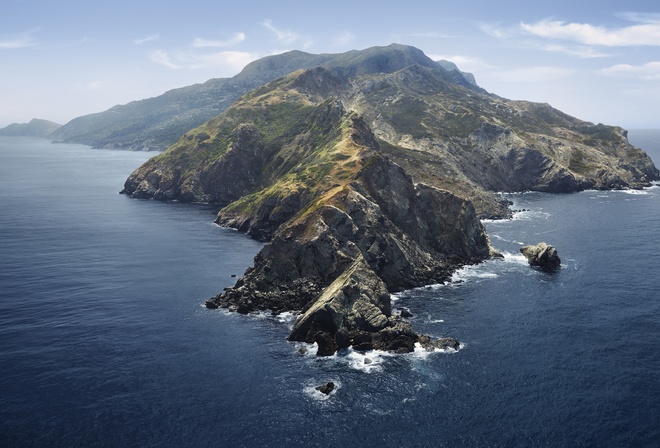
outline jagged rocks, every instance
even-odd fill
[[[527,259],[530,265],[537,267],[545,271],[554,271],[560,268],[561,262],[556,250],[554,247],[544,242],[542,242],[535,245],[521,246],[520,251]]]
[[[428,351],[439,350],[444,350],[442,351],[450,350],[455,351],[459,350],[460,346],[460,342],[454,338],[448,337],[441,338],[435,340],[426,335],[423,335],[419,337],[418,341],[422,348]]]
[[[314,335],[314,341],[317,345],[317,356],[331,356],[337,352],[338,346],[334,338],[330,334],[320,331]]]
[[[315,342],[319,345],[319,355],[333,354],[337,349],[352,346],[362,350],[375,349],[397,352],[409,352],[414,350],[414,345],[418,337],[409,323],[392,314],[389,293],[384,283],[368,266],[362,256],[358,256],[355,262],[327,288],[308,310],[299,317],[289,336],[289,340]]]

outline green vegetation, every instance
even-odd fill
[[[586,174],[590,172],[596,166],[589,163],[586,153],[583,150],[577,149],[572,152],[569,164],[569,169],[574,172],[580,174]]]
[[[425,102],[420,99],[407,96],[405,96],[381,108],[381,112],[385,119],[398,131],[402,133],[411,135],[415,138],[422,138],[430,136],[429,132],[421,125],[422,119],[427,114],[427,106]]]
[[[602,141],[611,142],[616,141],[618,137],[614,127],[600,124],[594,125],[583,125],[578,128],[579,132],[589,137],[584,142],[585,145],[596,147],[602,145]]]

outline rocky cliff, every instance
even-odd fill
[[[470,203],[448,192],[413,182],[408,174],[384,155],[361,117],[345,113],[336,117],[341,134],[328,150],[343,158],[345,172],[332,173],[316,192],[303,186],[289,190],[295,193],[270,199],[251,199],[249,208],[242,203],[228,206],[219,213],[218,222],[271,240],[255,258],[255,264],[233,288],[207,302],[208,307],[227,307],[243,313],[259,310],[303,312],[289,337],[293,340],[313,342],[322,335],[341,348],[349,345],[410,352],[419,339],[408,323],[391,314],[389,292],[444,281],[457,266],[489,257],[489,244],[483,227]],[[232,151],[247,151],[246,146],[235,146]],[[289,218],[273,230],[274,224]]]
[[[429,339],[417,335],[407,322],[392,314],[388,293],[445,280],[456,267],[490,257],[488,239],[478,217],[508,215],[508,208],[492,191],[574,191],[586,188],[642,187],[660,175],[644,152],[628,144],[623,129],[579,121],[543,104],[509,101],[489,94],[431,62],[425,64],[422,53],[408,52],[391,61],[397,49],[388,46],[384,56],[377,51],[351,55],[356,62],[340,67],[300,70],[263,86],[241,97],[227,111],[181,137],[169,150],[145,163],[128,178],[123,192],[134,197],[223,204],[216,221],[268,242],[251,267],[234,287],[206,302],[209,307],[228,307],[244,314],[255,310],[290,311],[301,313],[289,339],[319,343],[327,353],[349,345],[408,352],[418,342],[429,346]]]

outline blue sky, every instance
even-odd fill
[[[502,97],[544,102],[581,119],[632,128],[660,128],[660,4],[656,1],[557,1],[539,3],[527,1],[422,1],[388,2],[334,0],[330,2],[284,1],[221,1],[191,0],[178,2],[115,0],[111,2],[39,0],[0,0],[0,127],[37,117],[64,123],[80,115],[103,111],[115,105],[159,95],[170,89],[206,81],[211,78],[233,76],[253,59],[294,49],[315,53],[335,53],[395,42],[416,46],[432,58],[453,60],[462,70],[472,72],[481,86]]]

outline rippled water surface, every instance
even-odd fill
[[[1,138],[0,149],[0,446],[222,446],[358,446],[371,447],[432,446],[655,446],[660,440],[660,277],[660,187],[634,192],[588,192],[566,195],[530,193],[508,196],[521,211],[513,220],[486,223],[493,244],[506,258],[463,269],[449,282],[396,295],[394,307],[409,307],[416,330],[436,336],[455,336],[464,346],[456,353],[418,353],[400,356],[348,351],[327,359],[297,353],[300,346],[284,340],[294,316],[241,316],[201,307],[204,300],[232,284],[250,263],[261,244],[212,224],[215,210],[211,207],[132,200],[118,194],[126,177],[151,154],[89,149],[79,145],[54,145],[38,139]],[[532,270],[518,253],[520,246],[541,241],[555,245],[562,259],[563,269],[552,275]],[[630,139],[660,160],[660,131],[631,131]],[[330,380],[338,386],[330,396],[321,395],[314,387]]]

